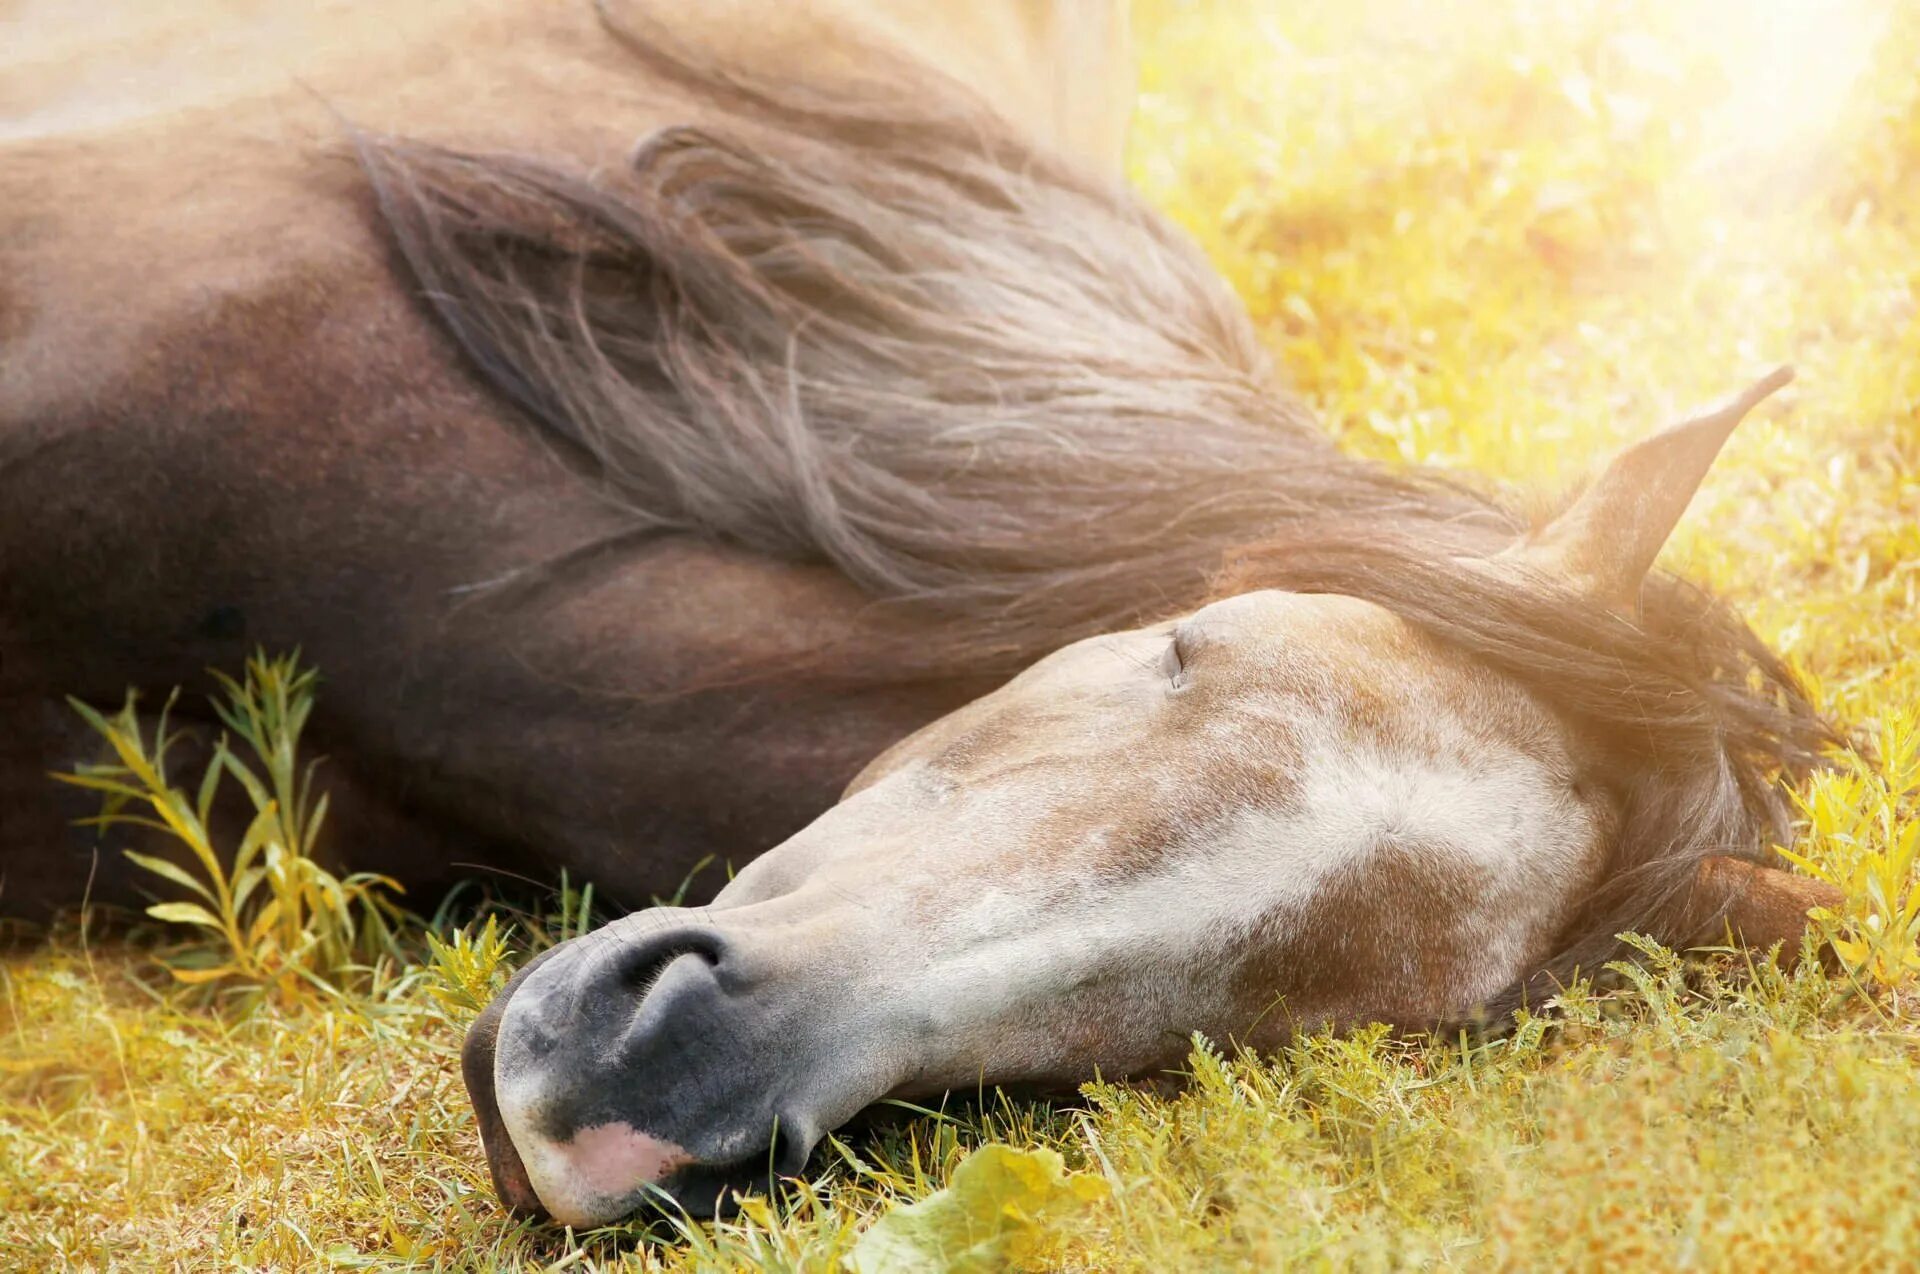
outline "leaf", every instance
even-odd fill
[[[275,842],[274,838],[279,829],[277,807],[270,799],[264,808],[260,808],[250,823],[234,856],[233,871],[235,877],[248,869],[263,847],[270,851]]]
[[[329,808],[329,794],[323,792],[306,817],[304,829],[301,833],[301,852],[310,858],[314,855],[319,833],[324,822]]]
[[[104,737],[113,734],[113,728],[102,714],[75,696],[70,695],[65,697],[70,707],[97,733]],[[129,707],[133,704],[132,696],[129,696]]]
[[[220,931],[224,928],[221,923],[210,911],[196,903],[184,902],[165,902],[149,906],[145,911],[149,916],[166,922],[191,924]]]
[[[255,918],[248,932],[247,940],[250,948],[258,948],[265,937],[278,921],[281,914],[281,901],[277,898],[271,898]]]
[[[203,826],[209,822],[212,805],[223,770],[221,759],[228,745],[224,736],[217,741],[214,751],[207,764],[195,803],[196,816]]]
[[[153,809],[176,839],[186,844],[202,862],[209,877],[222,881],[224,877],[204,826],[200,824],[183,796],[175,790],[167,789],[147,798]]]
[[[75,820],[75,826],[103,829],[115,827],[136,826],[148,828],[174,837],[174,828],[169,824],[160,820],[137,815],[104,812],[98,815]]]
[[[982,1274],[1003,1269],[1036,1255],[1048,1233],[1110,1194],[1106,1180],[1090,1173],[1066,1173],[1060,1154],[1048,1149],[1023,1150],[998,1143],[981,1147],[954,1169],[948,1186],[917,1203],[896,1208],[881,1217],[855,1244],[847,1263],[858,1274]]]
[[[243,912],[247,900],[253,891],[265,878],[266,872],[264,867],[254,867],[236,873],[231,880],[232,895],[231,908],[237,914]]]
[[[210,902],[216,901],[211,891],[201,882],[195,879],[186,870],[167,860],[125,849],[124,857],[146,870],[195,891]]]
[[[175,965],[167,965],[168,972],[179,982],[192,985],[212,982],[241,971],[237,964],[227,963],[204,968],[186,967]]]
[[[225,768],[244,788],[257,811],[264,811],[274,804],[273,799],[260,779],[247,764],[229,750],[223,750],[214,757],[214,762],[224,764]]]
[[[147,796],[144,791],[129,784],[96,774],[79,772],[53,772],[48,776],[59,782],[109,794],[138,799]]]

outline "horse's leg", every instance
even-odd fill
[[[1683,946],[1703,946],[1724,942],[1730,934],[1743,946],[1764,952],[1778,945],[1780,958],[1791,963],[1799,954],[1802,938],[1812,923],[1809,913],[1816,908],[1838,910],[1845,896],[1830,884],[1784,870],[1727,857],[1705,859],[1698,870],[1682,931],[1690,934]]]
[[[252,649],[300,650],[323,673],[310,744],[330,758],[326,781],[362,787],[371,813],[360,831],[341,813],[326,837],[353,865],[394,872],[423,894],[487,861],[551,883],[563,868],[631,906],[671,893],[706,859],[701,892],[817,815],[873,753],[988,686],[981,678],[891,675],[889,649],[923,662],[940,635],[924,625],[893,633],[852,585],[827,568],[795,566],[681,537],[629,539],[620,517],[521,433],[459,401],[395,421],[374,406],[330,409],[323,385],[287,411],[222,426],[155,410],[149,428],[76,429],[14,470],[0,497],[0,703],[20,726],[0,748],[7,800],[1,832],[13,878],[0,910],[78,900],[92,865],[91,844],[67,828],[88,806],[54,791],[44,772],[95,753],[60,697],[69,692],[110,710],[136,685],[150,707],[174,685],[202,712],[209,668],[234,673]],[[314,471],[313,454],[335,458],[334,472]]]
[[[81,898],[126,906],[137,901],[121,863],[98,851],[94,834],[73,821],[98,811],[98,795],[58,787],[48,771],[69,768],[74,762],[102,760],[103,743],[88,741],[89,730],[64,702],[53,696],[19,697],[0,703],[6,729],[0,737],[0,914],[41,918],[51,910]]]

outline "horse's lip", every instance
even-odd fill
[[[543,1220],[547,1214],[501,1116],[495,1091],[494,1062],[498,1032],[507,1004],[528,974],[551,954],[550,950],[526,964],[469,1028],[462,1047],[461,1068],[496,1192],[513,1214]]]

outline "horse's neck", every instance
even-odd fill
[[[631,137],[635,120],[596,118],[607,94],[646,95],[647,87],[585,0],[415,0],[395,5],[259,3],[229,0],[158,6],[139,0],[105,0],[78,8],[45,0],[12,14],[0,68],[0,139],[99,131],[164,116],[241,112],[249,134],[272,134],[329,107],[365,126],[476,144],[538,145],[546,129],[562,144],[606,127]],[[691,48],[770,78],[833,80],[881,45],[952,76],[1042,141],[1109,171],[1117,166],[1134,90],[1124,0],[709,0],[699,5],[615,0],[611,12],[634,8]]]

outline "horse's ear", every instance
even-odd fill
[[[1793,379],[1792,369],[1783,365],[1722,406],[1664,430],[1620,452],[1590,486],[1564,512],[1508,550],[1508,554],[1538,568],[1572,579],[1582,590],[1611,604],[1632,610],[1643,579],[1731,432],[1754,406]]]

